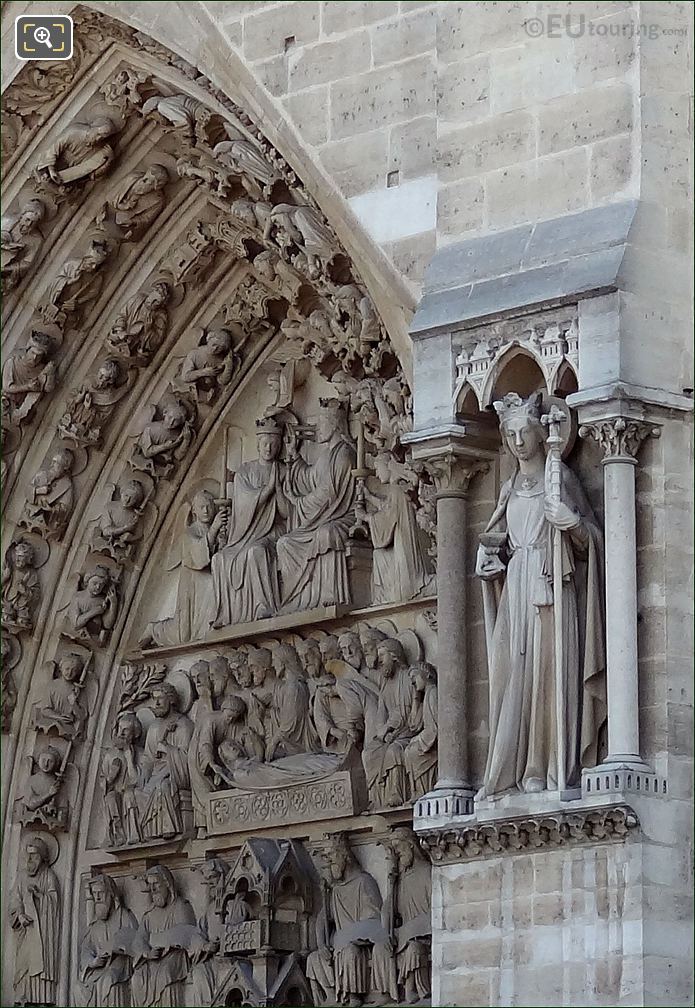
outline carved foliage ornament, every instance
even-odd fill
[[[595,440],[604,453],[604,461],[621,460],[634,461],[643,442],[648,437],[660,437],[660,429],[649,422],[618,417],[611,419],[582,425],[579,430],[579,435],[583,438],[591,438]]]

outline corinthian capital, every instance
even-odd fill
[[[604,451],[604,460],[635,460],[639,449],[643,441],[649,436],[660,437],[660,429],[647,421],[628,419],[621,416],[582,425],[579,430],[581,438],[593,438]]]
[[[427,461],[426,466],[430,473],[435,484],[437,497],[467,496],[470,484],[474,476],[488,471],[489,467],[487,462],[462,456],[452,451],[443,454],[439,457]]]

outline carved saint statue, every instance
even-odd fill
[[[136,545],[142,537],[142,530],[138,528],[146,502],[146,489],[140,480],[131,480],[123,483],[117,490],[117,497],[106,505],[100,518],[92,540],[93,549],[107,554],[114,560],[122,560],[131,556]]]
[[[271,711],[271,736],[265,757],[269,760],[280,757],[320,751],[320,744],[318,736],[309,716],[309,691],[296,650],[287,644],[280,644],[273,651],[273,663],[277,678],[273,698],[273,705]]]
[[[416,799],[432,790],[435,784],[437,773],[438,713],[438,700],[436,670],[432,665],[426,662],[420,662],[410,667],[409,674],[413,689],[413,707],[409,724],[418,731],[405,746],[404,759],[408,775],[409,798]]]
[[[102,267],[111,253],[111,244],[104,238],[93,238],[88,249],[83,255],[66,261],[48,287],[47,300],[42,310],[42,316],[49,322],[64,321],[67,316],[79,317],[85,307],[94,302],[99,295],[103,282]]]
[[[67,807],[58,804],[57,799],[62,786],[61,754],[54,746],[47,746],[35,759],[30,759],[34,766],[33,771],[29,776],[26,793],[20,803],[20,819],[25,825],[37,821],[51,829],[60,829],[64,827],[67,819]]]
[[[171,683],[165,682],[154,687],[151,692],[154,721],[149,725],[145,741],[145,760],[148,773],[148,778],[143,790],[146,805],[142,819],[143,837],[154,839],[174,836],[183,832],[186,827],[185,814],[185,804],[190,802],[190,780],[188,766],[188,754],[194,728],[190,719],[179,710],[180,699],[176,689]]]
[[[190,513],[183,534],[177,543],[178,556],[171,569],[179,568],[176,613],[166,619],[150,623],[140,644],[144,646],[176,644],[204,638],[209,631],[213,615],[211,594],[210,571],[211,563],[225,535],[227,518],[227,511],[223,508],[218,511],[214,499],[210,491],[202,490],[195,494],[190,505]]]
[[[58,880],[50,865],[51,858],[48,843],[36,835],[25,843],[25,870],[21,871],[10,901],[9,913],[11,927],[16,933],[17,946],[14,974],[14,990],[15,1004],[39,1006],[56,1005],[59,969],[60,923],[60,892]]]
[[[93,379],[73,394],[68,401],[65,412],[58,424],[58,433],[66,440],[82,446],[98,446],[101,441],[103,428],[115,404],[124,394],[126,390],[125,381],[121,366],[116,359],[107,358],[99,367]]]
[[[72,513],[74,498],[74,488],[71,474],[74,462],[74,454],[70,449],[61,448],[54,453],[45,469],[39,470],[31,481],[31,489],[20,524],[48,539],[60,538],[68,524]]]
[[[148,291],[132,296],[118,315],[107,337],[107,346],[114,352],[124,357],[147,362],[164,340],[168,325],[168,316],[167,305],[171,297],[171,287],[166,281],[157,281]]]
[[[146,425],[138,440],[131,458],[131,465],[133,469],[147,473],[154,477],[166,478],[172,473],[176,466],[186,455],[193,441],[195,434],[193,423],[194,413],[190,405],[182,399],[168,396],[156,409],[156,418]]]
[[[10,544],[2,568],[2,616],[4,625],[13,628],[17,631],[32,631],[34,624],[35,611],[40,599],[40,582],[36,571],[37,563],[36,553],[33,545],[25,540],[20,539]]]
[[[97,565],[80,578],[79,587],[73,598],[68,611],[68,632],[70,636],[88,643],[95,641],[102,646],[106,643],[117,620],[119,605],[117,589],[118,574],[103,565]]]
[[[187,354],[182,363],[178,381],[193,393],[198,401],[212,402],[218,392],[229,384],[235,371],[239,365],[240,358],[235,351],[231,332],[225,329],[215,329],[207,333],[203,343]]]
[[[70,653],[63,656],[57,664],[57,678],[54,677],[49,686],[45,700],[35,706],[33,714],[33,727],[46,732],[55,731],[60,737],[74,741],[82,737],[89,714],[88,708],[80,695],[84,686],[85,660],[80,654]]]
[[[331,877],[316,927],[318,948],[307,958],[306,975],[311,984],[314,1005],[350,1004],[360,1006],[371,992],[382,992],[397,998],[394,967],[388,934],[382,923],[382,899],[375,879],[360,867],[345,837],[338,835],[333,838],[326,856]]]
[[[190,903],[178,894],[172,873],[168,868],[159,865],[148,869],[145,878],[152,905],[144,914],[140,926],[141,951],[134,959],[134,970],[132,983],[133,1003],[144,1008],[186,1008],[185,982],[189,971],[189,957],[187,951],[197,933],[194,910]]]
[[[325,605],[349,604],[350,598],[346,553],[349,530],[352,524],[355,483],[353,472],[356,462],[354,447],[348,432],[346,411],[343,403],[335,399],[322,399],[316,432],[321,451],[312,466],[299,456],[290,463],[284,485],[284,491],[290,503],[290,532],[280,538],[277,545],[278,564],[283,586],[283,606],[289,611],[307,610]]]
[[[106,141],[120,131],[118,126],[109,117],[99,117],[88,123],[77,123],[66,130],[44,154],[36,169],[36,175],[40,179],[61,187],[98,178],[107,173],[115,157],[114,150]]]
[[[115,222],[120,228],[126,241],[131,241],[142,236],[160,214],[166,202],[164,190],[169,180],[168,170],[162,164],[152,164],[144,171],[135,171],[129,175],[119,190],[114,200]]]
[[[546,489],[545,431],[540,421],[541,394],[524,401],[513,392],[494,404],[499,415],[503,440],[517,462],[516,473],[504,484],[478,553],[476,573],[486,582],[504,581],[498,603],[489,589],[486,616],[490,694],[490,742],[484,784],[478,797],[493,796],[512,789],[533,792],[557,788],[557,732],[555,709],[554,619],[552,538],[556,528],[562,537],[562,612],[566,721],[559,729],[565,737],[566,766],[565,777],[568,786],[578,782],[580,767],[595,763],[598,732],[605,716],[600,582],[601,533],[575,473],[562,463],[562,500],[553,500]]]
[[[46,215],[46,207],[42,200],[34,198],[29,200],[22,209],[18,218],[11,223],[3,221],[2,226],[1,251],[1,274],[5,291],[10,291],[16,288],[30,270],[43,241],[39,228]]]
[[[413,504],[409,498],[407,489],[417,485],[417,475],[386,453],[378,453],[374,462],[376,476],[386,491],[385,495],[365,489],[367,501],[372,509],[367,517],[373,548],[372,605],[411,599],[419,593],[428,581],[425,559]]]
[[[2,369],[2,392],[9,402],[11,423],[20,426],[29,419],[35,407],[44,396],[54,390],[56,371],[52,358],[54,353],[54,345],[50,335],[39,330],[32,330],[26,348],[13,351],[4,361]]]
[[[204,940],[200,947],[190,953],[192,968],[192,985],[193,1003],[196,1008],[208,1008],[214,1001],[220,968],[214,958],[220,947],[220,918],[224,888],[228,870],[226,864],[218,858],[210,858],[202,863],[198,870],[202,881],[202,885],[207,892],[205,913],[196,922]]]
[[[393,831],[385,845],[390,848],[389,883],[386,905],[395,945],[398,978],[406,1003],[414,1004],[430,996],[431,988],[430,946],[431,942],[431,868],[420,852],[417,839],[410,829],[399,828]]]
[[[132,961],[129,953],[138,925],[134,914],[128,909],[116,884],[110,876],[100,873],[88,883],[91,901],[94,909],[94,917],[81,940],[79,954],[80,980],[89,993],[86,1004],[92,1008],[127,1008],[131,1005],[130,984],[132,973]]]
[[[111,846],[121,846],[142,842],[141,817],[137,797],[145,778],[144,755],[137,745],[142,733],[142,724],[133,712],[122,712],[118,716],[111,732],[112,746],[105,749],[100,766],[100,780],[103,791],[107,826],[106,843]]]
[[[142,107],[142,114],[151,117],[157,121],[164,127],[166,132],[180,131],[183,139],[191,145],[195,145],[198,140],[207,143],[206,128],[212,116],[212,112],[204,105],[192,97],[184,94],[164,95],[156,95],[148,99]]]
[[[397,639],[387,639],[378,646],[379,668],[381,675],[376,721],[376,728],[373,738],[365,740],[364,762],[368,769],[367,779],[372,807],[393,806],[402,804],[410,798],[404,752],[417,729],[410,723],[413,704],[413,688],[407,667],[407,660],[402,644]]]
[[[282,464],[279,460],[282,443],[282,427],[271,418],[257,421],[257,440],[259,459],[242,464],[235,475],[227,544],[211,559],[216,611],[213,622],[216,627],[248,622],[271,616],[279,610],[279,591],[275,553],[278,525],[287,508],[282,488]]]

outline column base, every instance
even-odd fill
[[[658,775],[639,757],[617,756],[610,757],[597,767],[582,770],[582,796],[595,799],[603,795],[632,794],[655,797],[667,796],[667,783],[665,778]]]
[[[417,800],[413,806],[414,830],[431,828],[437,820],[451,820],[451,818],[471,815],[473,811],[475,790],[463,784],[459,785],[442,782],[431,791]]]

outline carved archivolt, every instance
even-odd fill
[[[2,253],[4,344],[2,382],[4,563],[2,576],[3,740],[7,795],[5,858],[21,865],[12,910],[8,997],[34,1004],[120,1004],[307,1003],[308,998],[415,1000],[429,995],[428,879],[413,837],[388,832],[389,883],[382,891],[345,839],[326,841],[336,870],[324,888],[306,849],[268,836],[254,848],[252,828],[388,811],[392,827],[409,820],[411,802],[432,786],[436,772],[436,682],[429,625],[419,614],[433,591],[431,500],[399,441],[411,424],[411,397],[404,371],[358,271],[308,190],[247,114],[175,53],[106,17],[77,9],[75,58],[66,65],[26,66],[3,98],[4,206]],[[199,856],[194,891],[175,857],[212,837],[229,853],[227,861]],[[159,852],[136,896],[125,878],[153,844]],[[276,973],[248,964],[270,946],[277,950]],[[329,893],[340,880],[353,895],[347,909]],[[377,932],[384,902],[391,914],[391,938]],[[179,936],[155,958],[163,932]],[[356,939],[344,944],[340,927],[353,928]],[[198,904],[206,890],[210,900],[201,918]]]

